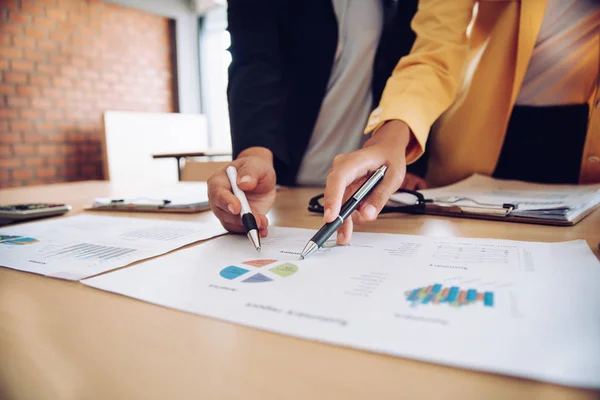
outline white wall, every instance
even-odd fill
[[[189,0],[106,0],[106,1],[170,18],[176,20],[176,44],[179,104],[179,112],[184,113],[200,113],[202,109],[201,101],[199,55],[199,47],[198,42],[199,34],[198,30],[199,26],[198,20],[199,16],[192,11]]]

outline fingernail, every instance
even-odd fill
[[[363,212],[368,219],[371,220],[375,219],[377,214],[377,212],[376,207],[371,204],[369,204],[364,207]]]
[[[232,204],[228,204],[227,208],[231,214],[235,214]]]
[[[345,239],[345,235],[342,233],[338,233],[337,236],[337,243],[339,244],[343,243],[343,242]]]
[[[246,175],[247,176],[243,176],[240,180],[239,183],[248,183],[252,181],[252,178],[250,176]]]
[[[329,219],[332,215],[332,210],[330,208],[326,208],[324,212],[324,217],[326,221],[329,220]]]

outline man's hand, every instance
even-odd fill
[[[375,220],[391,195],[400,188],[405,178],[406,168],[406,150],[411,136],[409,127],[403,121],[396,120],[385,123],[366,143],[363,148],[348,154],[339,155],[335,158],[327,180],[324,195],[324,222],[332,222],[337,216],[344,201],[351,196],[370,175],[373,171],[385,164],[388,168],[383,179],[367,197],[353,214],[353,218],[348,218],[338,231],[337,242],[340,246],[350,242],[353,226],[353,220],[358,223]]]
[[[268,230],[268,220],[266,215],[274,202],[276,193],[275,189],[276,183],[276,177],[270,150],[260,147],[245,149],[231,165],[235,166],[238,172],[238,178],[237,183],[240,189],[244,191],[256,220],[262,237],[266,237]],[[211,208],[222,224],[229,232],[245,232],[240,218],[241,204],[232,191],[230,183],[226,173],[226,167],[213,174],[208,181],[208,195]]]
[[[427,189],[427,185],[425,180],[417,175],[407,172],[404,180],[401,186],[402,189],[412,190],[415,191],[420,190]]]

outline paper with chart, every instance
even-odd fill
[[[432,199],[435,206],[448,206],[475,207],[483,209],[502,209],[502,204],[511,204],[517,206],[509,215],[515,216],[566,221],[572,221],[600,203],[600,185],[555,185],[537,184],[519,181],[496,179],[482,175],[475,174],[470,177],[452,185],[419,191],[428,199]],[[391,201],[398,203],[414,203],[414,196],[401,193],[392,196]]]
[[[130,264],[134,262],[168,252],[188,244],[226,233],[217,222],[199,223],[119,217],[81,215],[31,223],[0,229],[0,266],[70,280],[77,280]]]
[[[263,243],[262,253],[258,255],[243,236],[227,236],[125,269],[82,281],[87,285],[172,308],[293,336],[443,364],[488,371],[582,387],[600,387],[600,264],[584,241],[557,243],[534,243],[485,239],[470,239],[355,233],[351,246],[324,248],[302,262],[298,256],[306,241],[315,233],[309,230],[273,227]]]

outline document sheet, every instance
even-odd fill
[[[476,174],[455,184],[444,187],[419,191],[428,199],[432,199],[434,204],[441,206],[477,207],[483,209],[502,209],[504,204],[510,204],[516,207],[509,215],[516,216],[564,221],[572,221],[600,203],[600,185],[555,185],[539,184],[510,180],[500,180],[482,175]],[[392,195],[391,202],[405,204],[414,202],[414,196],[403,193]]]
[[[299,253],[314,231],[301,229],[272,227],[259,255],[242,235],[229,235],[134,266],[82,281],[86,285],[164,306],[287,335],[407,358],[581,387],[600,387],[600,264],[585,242],[541,243],[486,239],[446,238],[383,234],[355,233],[351,245],[336,248],[333,240],[306,260],[299,260]]]
[[[191,243],[217,236],[226,232],[215,219],[214,223],[199,223],[133,218],[81,215],[77,216],[42,221],[0,229],[0,266],[70,280],[77,280],[116,268],[122,267],[137,261],[165,253]]]

